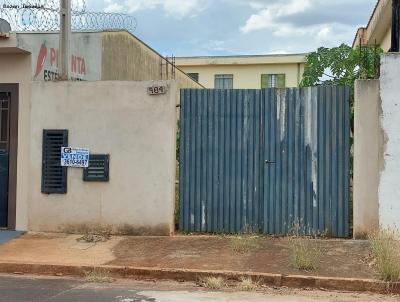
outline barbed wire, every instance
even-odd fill
[[[0,18],[4,19],[9,22],[13,31],[58,31],[60,26],[60,9],[59,0],[32,0],[28,1],[20,0],[0,0]],[[127,30],[131,32],[135,31],[137,23],[135,18],[129,15],[112,13],[96,12],[91,12],[87,11],[86,0],[71,0],[72,9],[71,22],[72,31],[87,31],[110,30]]]

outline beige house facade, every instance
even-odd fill
[[[366,27],[362,27],[358,29],[356,36],[353,43],[353,47],[360,45],[377,45],[381,47],[385,52],[388,52],[391,46],[391,32],[392,10],[392,0],[378,0],[373,12],[368,23]]]
[[[242,56],[196,57],[180,57],[176,59],[176,63],[179,68],[201,84],[207,88],[226,89],[250,89],[298,87],[301,81],[306,61],[306,54],[294,54],[288,55],[264,55]]]
[[[58,53],[58,35],[54,33],[11,33],[0,37],[0,228],[25,231],[82,231],[86,228],[104,226],[117,233],[127,233],[141,235],[170,235],[174,230],[174,205],[177,111],[179,88],[202,88],[202,86],[171,64],[154,50],[128,32],[109,32],[73,33],[69,64],[69,81],[58,81],[57,57]],[[60,167],[61,147],[87,148],[95,161],[89,160],[89,168]]]

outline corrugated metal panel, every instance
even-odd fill
[[[308,230],[323,232],[336,237],[347,237],[349,233],[348,217],[349,183],[349,89],[342,87],[316,87],[303,89],[229,90],[181,90],[181,154],[180,171],[181,230],[189,232],[219,232],[223,233],[260,232],[268,234],[287,234],[297,224]]]

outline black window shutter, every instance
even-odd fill
[[[56,193],[63,194],[67,193],[67,168],[61,166],[61,147],[68,147],[68,130],[43,130],[42,163],[42,193],[48,193],[46,194]]]
[[[109,154],[90,154],[89,161],[89,166],[88,168],[84,168],[83,173],[83,180],[86,181],[100,181],[105,182],[109,181]]]

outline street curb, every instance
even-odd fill
[[[77,276],[82,277],[87,273],[96,269],[102,269],[107,271],[111,277],[118,278],[129,278],[139,280],[153,279],[162,280],[188,281],[195,282],[202,278],[211,276],[222,277],[227,280],[238,281],[243,277],[247,277],[259,282],[259,284],[276,287],[307,288],[346,291],[379,293],[384,294],[390,293],[395,294],[400,294],[400,282],[390,283],[372,279],[340,278],[297,275],[288,275],[250,272],[225,271],[209,270],[181,269],[173,269],[138,267],[110,266],[107,265],[93,266],[60,265],[56,264],[18,263],[0,262],[0,273],[19,274],[49,275],[60,276]]]

